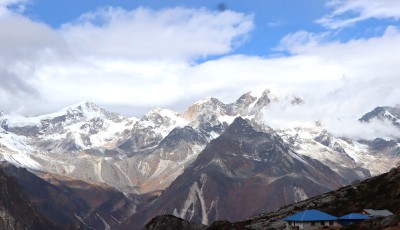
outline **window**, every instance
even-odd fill
[[[329,224],[330,226],[333,225],[333,221],[329,221]]]
[[[315,222],[311,222],[311,226],[315,226]]]
[[[321,221],[321,226],[325,226],[325,221]]]

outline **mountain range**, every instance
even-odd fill
[[[0,161],[4,161],[2,168],[6,175],[19,183],[21,189],[39,214],[53,225],[93,229],[137,229],[156,215],[169,213],[191,221],[207,225],[218,219],[237,221],[264,211],[271,211],[285,205],[304,200],[349,184],[353,181],[360,180],[384,173],[400,161],[400,138],[353,139],[332,134],[321,122],[279,129],[271,128],[264,116],[272,104],[284,103],[288,106],[303,106],[305,102],[298,96],[280,99],[272,95],[269,89],[258,93],[248,92],[232,103],[226,104],[212,97],[198,101],[181,114],[165,109],[154,109],[140,118],[129,118],[106,110],[91,102],[85,102],[68,107],[56,113],[35,117],[24,117],[0,113]],[[375,121],[388,122],[399,130],[400,106],[377,108],[359,117],[360,124]]]

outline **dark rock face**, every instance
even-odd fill
[[[164,137],[156,130],[161,129],[165,129],[165,127],[174,126],[174,122],[170,117],[160,114],[161,110],[160,109],[156,109],[143,116],[134,126],[132,130],[130,131],[130,135],[125,139],[121,141],[118,147],[126,152],[131,155],[137,152],[145,150],[149,150],[153,149],[162,141]],[[144,124],[147,123],[152,124],[150,127]]]
[[[163,139],[157,147],[156,151],[162,151],[170,154],[161,154],[160,158],[175,161],[181,161],[185,158],[191,153],[191,149],[192,145],[206,145],[207,141],[204,135],[190,127],[188,126],[182,128],[176,128],[171,131],[168,136]]]
[[[327,132],[323,132],[318,136],[314,139],[314,140],[326,146],[329,146],[331,143],[331,139]]]
[[[3,117],[4,115],[1,111],[0,114],[0,128],[5,130],[6,132],[8,129],[7,119],[4,119]]]
[[[39,135],[40,134],[40,130],[39,127],[35,126],[31,126],[17,127],[9,127],[7,126],[9,125],[5,124],[7,128],[5,130],[9,131],[10,132],[14,133],[18,135],[30,137],[34,137]]]
[[[304,103],[304,101],[301,97],[295,96],[294,96],[291,101],[290,103],[293,105],[299,105]]]
[[[396,142],[392,140],[388,141],[384,139],[380,138],[376,138],[371,144],[371,148],[376,151],[383,150],[389,148],[395,147],[397,144]]]
[[[218,121],[218,119],[216,115],[208,115],[204,114],[199,116],[198,116],[197,120],[198,120],[200,124],[199,123],[198,129],[203,133],[210,137],[210,133],[214,132],[218,134],[221,134],[228,126],[229,125],[225,122],[222,123]]]
[[[391,121],[394,125],[400,128],[400,105],[396,105],[395,107],[386,106],[380,107],[376,107],[373,111],[369,112],[362,116],[359,120],[362,122],[368,122],[372,120],[372,119],[387,120]]]
[[[211,142],[183,174],[176,179],[166,191],[145,210],[135,216],[125,225],[132,227],[143,224],[143,220],[150,220],[151,215],[160,214],[164,212],[170,213],[196,223],[210,224],[217,219],[239,220],[264,210],[273,210],[285,204],[294,202],[329,191],[349,182],[344,180],[326,166],[319,162],[295,153],[276,134],[256,131],[247,121],[238,117],[226,130],[221,136]]]
[[[2,164],[0,168],[8,176],[14,178],[20,187],[22,192],[32,201],[31,205],[41,213],[44,217],[52,222],[57,228],[79,229],[88,229],[92,228],[97,229],[104,229],[108,226],[112,227],[118,225],[119,221],[127,217],[132,209],[130,201],[121,193],[109,188],[98,186],[75,180],[61,180],[57,178],[48,177],[48,180],[54,183],[50,183],[42,179],[22,168],[18,168],[9,164]]]
[[[145,225],[144,230],[204,230],[208,227],[207,226],[199,224],[191,223],[183,219],[176,217],[172,215],[164,215],[162,216],[158,216],[153,218],[150,222]]]
[[[1,168],[0,171],[0,229],[9,230],[14,230],[27,229],[25,230],[55,229],[55,226],[44,218],[32,205],[29,199],[25,194],[15,179],[5,174]]]
[[[131,133],[132,134],[117,147],[129,153],[132,153],[147,149],[156,147],[156,145],[164,138],[159,134],[155,133],[152,129],[149,128],[139,129],[134,128]]]

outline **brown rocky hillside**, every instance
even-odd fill
[[[385,218],[380,218],[364,222],[360,224],[343,227],[340,229],[365,229],[376,230],[380,229],[393,230],[400,229],[400,167],[393,169],[386,173],[363,181],[357,184],[353,184],[325,194],[283,207],[276,211],[261,214],[236,223],[231,223],[227,221],[216,221],[211,226],[202,228],[205,229],[272,229],[278,230],[284,228],[284,223],[281,219],[301,211],[308,209],[317,209],[336,216],[340,216],[354,212],[359,212],[363,209],[388,209],[396,215]],[[159,220],[165,221],[165,219],[157,217]],[[190,227],[181,229],[192,229]],[[152,226],[154,226],[155,218]]]

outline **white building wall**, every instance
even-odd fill
[[[329,221],[323,221],[325,222],[324,225],[321,224],[321,221],[316,221],[318,222],[313,222],[315,223],[313,227],[312,224],[312,222],[291,222],[291,224],[290,226],[288,222],[286,222],[286,229],[291,229],[291,227],[297,227],[301,230],[310,230],[319,228],[323,226],[341,226],[340,225],[337,221],[333,221],[333,225],[329,225]]]

